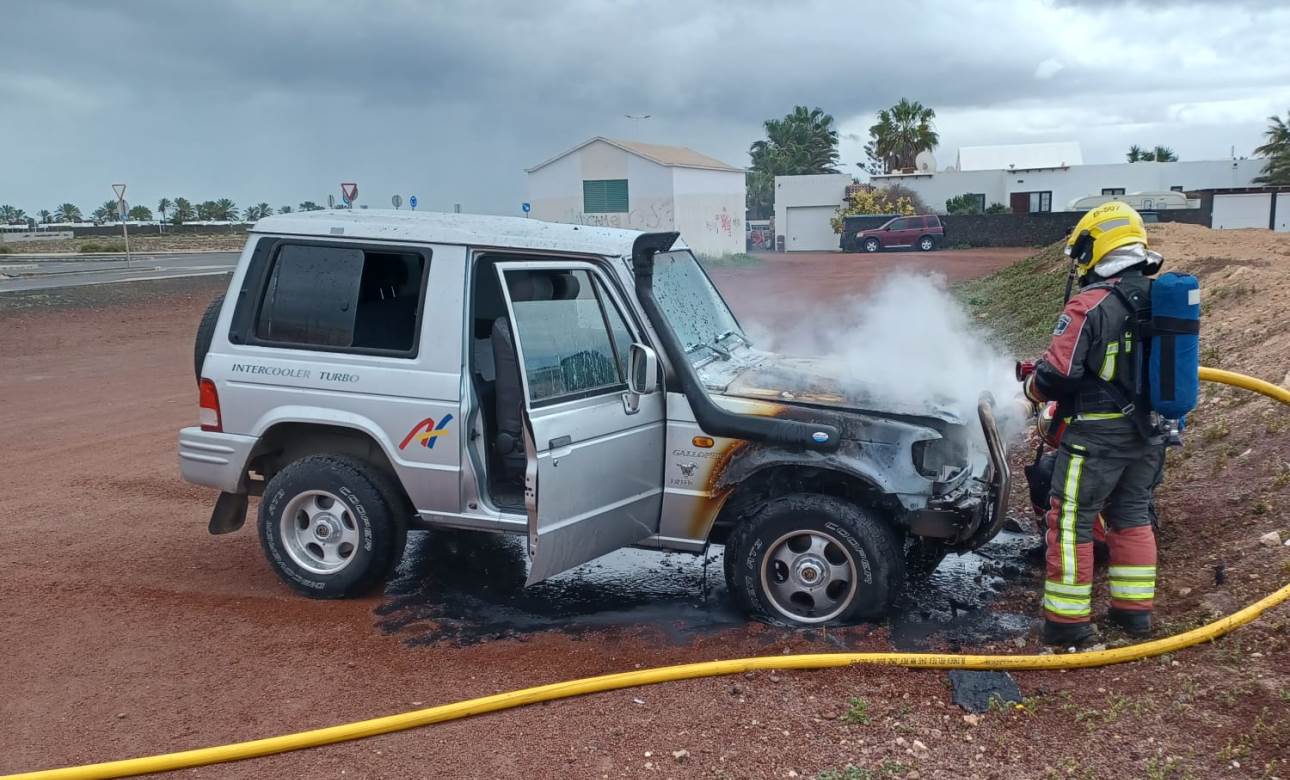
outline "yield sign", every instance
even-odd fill
[[[123,201],[126,189],[126,184],[113,184],[112,187],[118,201]]]
[[[347,202],[352,202],[356,200],[358,191],[356,183],[340,183],[341,191],[343,199]]]

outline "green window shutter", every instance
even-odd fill
[[[624,213],[629,212],[628,181],[624,180],[583,180],[584,213]]]

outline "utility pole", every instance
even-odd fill
[[[125,247],[127,263],[127,268],[132,267],[132,262],[128,239],[127,216],[127,209],[124,197],[126,190],[126,184],[113,184],[112,187],[118,203],[118,211],[121,221],[123,236]]]

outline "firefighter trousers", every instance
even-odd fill
[[[1046,619],[1056,622],[1077,623],[1090,621],[1094,562],[1093,525],[1100,512],[1107,525],[1106,541],[1109,549],[1109,585],[1112,609],[1150,612],[1156,584],[1156,542],[1150,516],[1152,492],[1162,477],[1164,444],[1147,441],[1127,419],[1080,421],[1077,417],[1063,434],[1053,474],[1050,503],[1046,518],[1047,559],[1043,604]]]

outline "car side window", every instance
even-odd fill
[[[543,269],[539,270],[507,270],[505,277],[514,317],[514,328],[523,359],[530,400],[533,404],[549,403],[615,391],[625,386],[625,355],[619,358],[623,338],[630,344],[630,337],[621,317],[588,271],[583,269]]]
[[[422,253],[378,250],[346,245],[282,244],[268,274],[255,319],[255,338],[262,342],[320,350],[392,353],[404,356],[415,356],[426,258]]]
[[[890,223],[889,230],[903,230],[911,228],[911,220],[907,219],[898,219]]]

